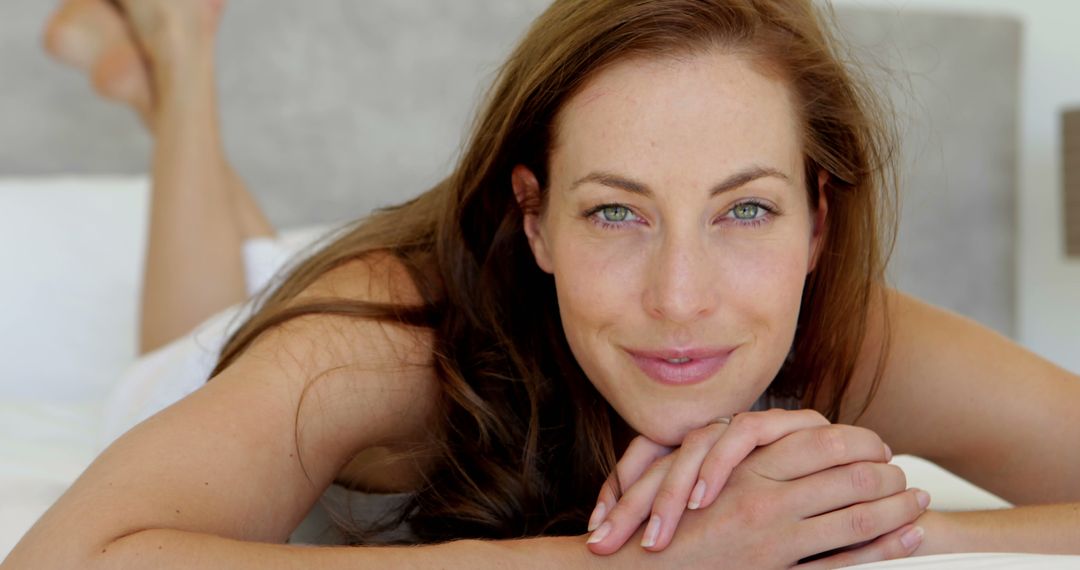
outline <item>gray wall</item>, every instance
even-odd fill
[[[547,0],[327,0],[303,3],[284,0],[231,0],[222,29],[220,70],[226,148],[276,224],[286,226],[356,217],[376,206],[398,202],[431,186],[449,172],[475,104],[503,57]],[[1020,28],[1017,22],[999,17],[931,14],[839,8],[839,23],[868,65],[868,73],[892,95],[904,137],[903,224],[890,275],[903,290],[971,316],[1009,335],[1014,327],[1015,201]],[[146,171],[149,141],[133,117],[124,110],[94,99],[82,76],[49,62],[39,49],[39,31],[53,3],[36,0],[7,0],[0,36],[0,175],[66,173],[134,173]]]

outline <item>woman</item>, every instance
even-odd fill
[[[373,216],[297,268],[228,342],[207,386],[136,427],[108,449],[11,553],[11,566],[248,565],[584,565],[759,566],[831,566],[922,553],[976,550],[1066,552],[1076,548],[1079,454],[1068,446],[1080,422],[1068,413],[1080,394],[1076,379],[977,326],[883,288],[878,219],[888,202],[887,147],[869,100],[838,62],[808,2],[664,0],[648,2],[559,1],[541,16],[505,66],[455,174],[419,199]],[[179,203],[194,174],[212,179],[219,212],[245,211],[216,141],[210,67],[214,5],[131,0],[123,6],[149,60],[152,89],[131,88],[157,138],[152,249],[168,258],[167,199]],[[411,492],[404,515],[424,548],[303,549],[278,545],[335,479],[370,490]],[[993,513],[937,514],[888,462],[891,449],[930,458],[1018,504],[1047,503]],[[235,270],[241,223],[207,221],[232,248],[221,264]],[[740,413],[770,399],[817,409]],[[163,324],[163,333],[145,335],[148,349],[183,331]],[[622,456],[595,509],[592,498],[618,453]],[[634,533],[645,548],[620,547]],[[237,299],[205,302],[211,311]],[[191,52],[175,46],[198,37]]]

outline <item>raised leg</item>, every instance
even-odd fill
[[[222,0],[66,0],[51,20],[46,31],[46,48],[60,59],[87,71],[100,95],[130,105],[140,116],[154,137],[148,245],[141,301],[139,353],[151,351],[182,335],[209,316],[246,298],[242,253],[242,242],[253,237],[274,235],[273,228],[226,158],[220,136],[214,62],[216,29],[223,6]]]

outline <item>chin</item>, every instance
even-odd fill
[[[659,444],[670,447],[680,446],[689,433],[713,423],[718,417],[748,410],[753,401],[744,404],[743,398],[730,399],[723,397],[710,398],[702,394],[701,398],[713,405],[704,405],[705,401],[692,403],[685,400],[658,405],[637,407],[633,410],[627,410],[630,416],[624,416],[637,433]]]
[[[680,446],[688,433],[693,430],[704,425],[708,422],[702,422],[700,425],[687,423],[681,423],[677,425],[655,425],[651,423],[635,430],[641,435],[656,443],[670,447],[675,447]]]
[[[654,442],[667,447],[680,447],[688,431],[684,431],[676,434],[665,433],[649,434],[641,434]]]

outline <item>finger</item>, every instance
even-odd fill
[[[783,487],[781,500],[791,505],[794,515],[800,518],[807,518],[830,512],[854,504],[872,501],[892,496],[905,490],[907,486],[906,476],[902,470],[894,465],[871,462],[858,462],[821,471],[793,481]]]
[[[925,510],[929,503],[929,495],[919,489],[912,489],[880,500],[855,505],[808,519],[799,524],[795,539],[796,552],[802,557],[849,546],[874,539],[915,521]]]
[[[637,530],[650,513],[652,504],[658,490],[672,463],[672,455],[668,455],[653,463],[631,488],[627,490],[607,516],[605,520],[590,537],[587,543],[591,551],[597,554],[610,554],[616,552]]]
[[[610,511],[615,507],[618,500],[620,488],[627,489],[634,485],[646,471],[653,464],[659,459],[671,453],[674,449],[658,444],[643,436],[638,436],[632,440],[627,449],[616,465],[615,471],[608,478],[602,486],[598,498],[597,504],[589,520],[588,531],[592,532],[600,526]]]
[[[897,530],[882,536],[866,545],[798,565],[794,568],[802,570],[822,570],[847,567],[856,565],[903,558],[913,555],[923,542],[924,532],[922,528],[914,525],[906,525]]]
[[[722,437],[729,425],[721,423],[715,423],[690,432],[684,439],[682,444],[675,455],[670,469],[663,480],[655,496],[652,506],[652,511],[641,543],[643,547],[655,551],[660,551],[666,548],[670,542],[676,528],[691,499],[691,494],[700,478],[701,467],[704,459]]]
[[[753,412],[738,414],[734,417],[723,436],[704,458],[700,473],[700,489],[693,489],[690,508],[703,508],[712,504],[729,478],[732,471],[758,447],[771,444],[801,430],[829,425],[828,420],[814,410],[770,410],[763,412]]]
[[[839,424],[815,427],[791,433],[768,447],[757,451],[748,461],[750,468],[761,476],[778,481],[791,481],[829,468],[861,461],[885,462],[888,454],[885,444],[875,432],[861,427]]]

